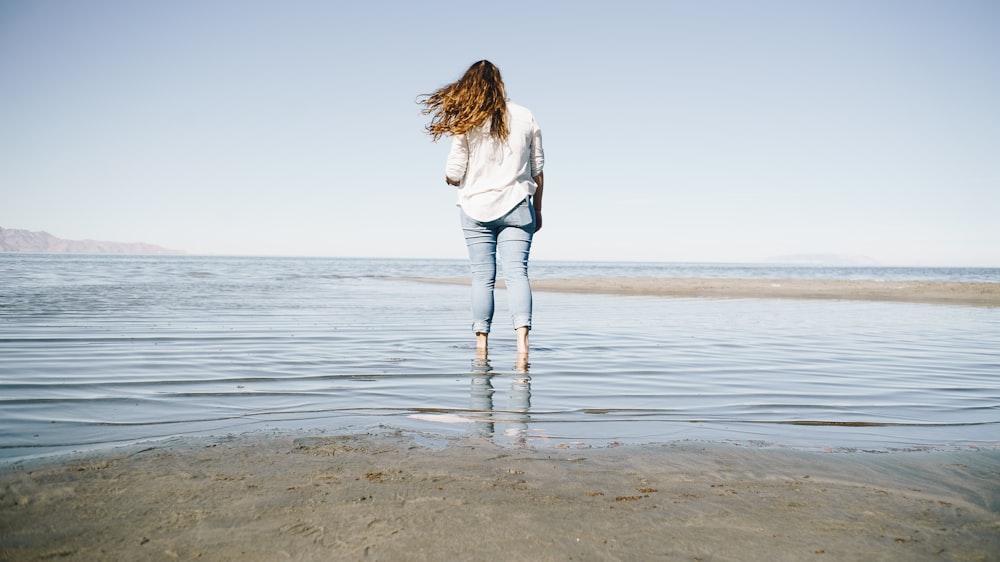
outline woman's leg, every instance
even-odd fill
[[[497,237],[495,231],[469,217],[460,210],[461,222],[467,245],[470,259],[473,330],[477,337],[477,349],[486,349],[488,336],[494,313],[494,290],[496,274],[496,259]]]
[[[526,354],[528,350],[528,332],[531,328],[532,312],[532,296],[527,272],[530,249],[534,228],[534,210],[529,202],[517,207],[504,218],[505,227],[499,233],[497,243],[508,295],[508,300],[513,326],[516,332],[518,352]]]
[[[523,326],[516,329],[516,341],[519,360],[526,360],[529,350],[529,334],[530,328],[526,326]]]

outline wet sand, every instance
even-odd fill
[[[211,560],[216,561],[441,560],[997,560],[1000,555],[1000,450],[947,452],[823,453],[693,443],[578,449],[510,449],[469,437],[434,441],[389,431],[379,435],[233,437],[211,441],[191,439],[0,466],[0,560]]]
[[[699,298],[772,298],[862,300],[964,305],[995,307],[1000,305],[1000,283],[979,283],[912,281],[829,280],[747,279],[685,278],[646,278],[611,277],[605,278],[553,279],[531,280],[532,290],[582,293]],[[441,279],[429,278],[411,278],[416,281],[455,284],[469,284],[468,279],[456,278]],[[503,286],[502,281],[498,281],[498,286]]]

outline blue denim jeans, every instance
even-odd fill
[[[489,334],[494,314],[494,289],[497,270],[498,255],[508,294],[508,304],[514,328],[531,327],[532,299],[527,273],[529,253],[535,225],[535,213],[530,201],[526,200],[501,218],[487,222],[481,222],[469,217],[460,209],[461,223],[469,252],[471,269],[473,332]]]

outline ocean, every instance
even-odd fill
[[[469,325],[468,286],[415,282],[410,277],[467,277],[465,260],[85,255],[71,254],[0,254],[0,462],[186,437],[257,433],[330,434],[396,430],[427,437],[470,437],[512,447],[579,447],[693,441],[825,451],[877,451],[997,448],[1000,437],[1000,308],[886,302],[676,298],[535,292],[531,361],[527,374],[515,369],[515,344],[500,290],[489,361],[477,360]],[[1000,269],[942,268],[841,268],[771,265],[555,262],[532,262],[533,279],[614,276],[972,281],[1000,282]]]

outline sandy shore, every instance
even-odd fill
[[[429,443],[398,432],[379,435],[246,437],[178,442],[0,466],[0,560],[211,560],[215,561],[454,560],[998,560],[1000,552],[1000,451],[865,453],[818,453],[689,443],[585,449],[506,449],[472,438]]]
[[[644,278],[611,277],[605,278],[555,279],[531,280],[532,288],[539,291],[701,298],[774,298],[864,300],[985,306],[990,307],[1000,306],[1000,283],[977,283],[906,281],[829,280],[745,279],[685,278]],[[411,278],[416,281],[455,284],[469,284],[468,278]]]

